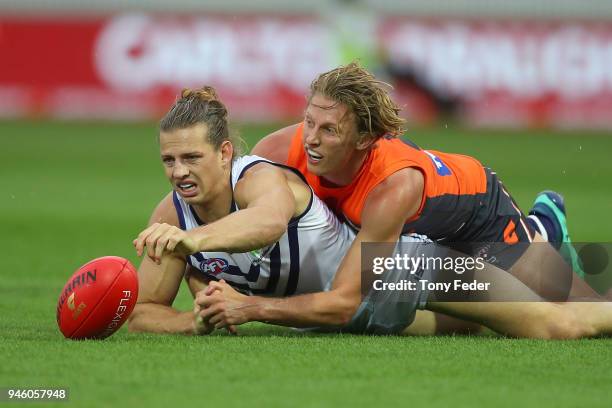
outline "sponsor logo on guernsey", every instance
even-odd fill
[[[451,175],[451,171],[450,170],[442,161],[442,160],[432,153],[428,151],[423,151],[428,155],[436,167],[436,170],[439,176],[446,176]]]
[[[213,275],[217,275],[227,270],[229,266],[228,261],[222,258],[208,258],[201,262],[200,263],[200,268],[203,272],[208,273]]]

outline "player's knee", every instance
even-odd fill
[[[556,340],[578,339],[591,336],[595,334],[592,327],[577,317],[573,310],[565,305],[561,305],[546,303],[540,305],[539,321],[532,321],[528,330],[527,337]]]
[[[566,303],[559,306],[562,311],[563,316],[562,323],[560,326],[559,338],[576,339],[595,336],[597,332],[596,328],[586,319],[580,317],[580,316],[576,311],[573,303]]]
[[[588,326],[575,317],[572,313],[564,312],[559,320],[549,325],[548,330],[548,338],[553,339],[577,339],[591,336],[593,334]]]

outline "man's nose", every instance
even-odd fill
[[[315,146],[319,145],[318,128],[316,127],[312,129],[305,129],[304,132],[304,143],[310,146]]]
[[[184,164],[179,161],[177,161],[173,167],[173,177],[178,178],[182,178],[186,177],[189,173],[189,169]]]

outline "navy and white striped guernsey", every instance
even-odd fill
[[[214,280],[223,279],[232,286],[248,294],[271,296],[285,296],[329,290],[339,264],[348,250],[355,236],[349,227],[338,220],[319,198],[312,194],[310,203],[304,213],[290,221],[286,233],[276,242],[264,248],[246,253],[202,252],[188,256],[186,260],[192,266]],[[173,200],[182,230],[189,230],[203,224],[192,207],[187,204],[178,193],[173,192]],[[301,177],[300,173],[283,165],[277,164],[256,156],[244,156],[234,160],[231,173],[232,190],[248,168],[260,162],[266,162],[295,171]],[[235,211],[239,209],[233,201],[231,210]]]

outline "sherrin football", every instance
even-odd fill
[[[75,339],[102,339],[111,335],[120,328],[134,308],[138,295],[138,280],[136,271],[133,265],[126,259],[114,256],[105,256],[91,261],[79,268],[70,278],[62,290],[57,305],[56,316],[58,325],[60,330],[66,338]]]

